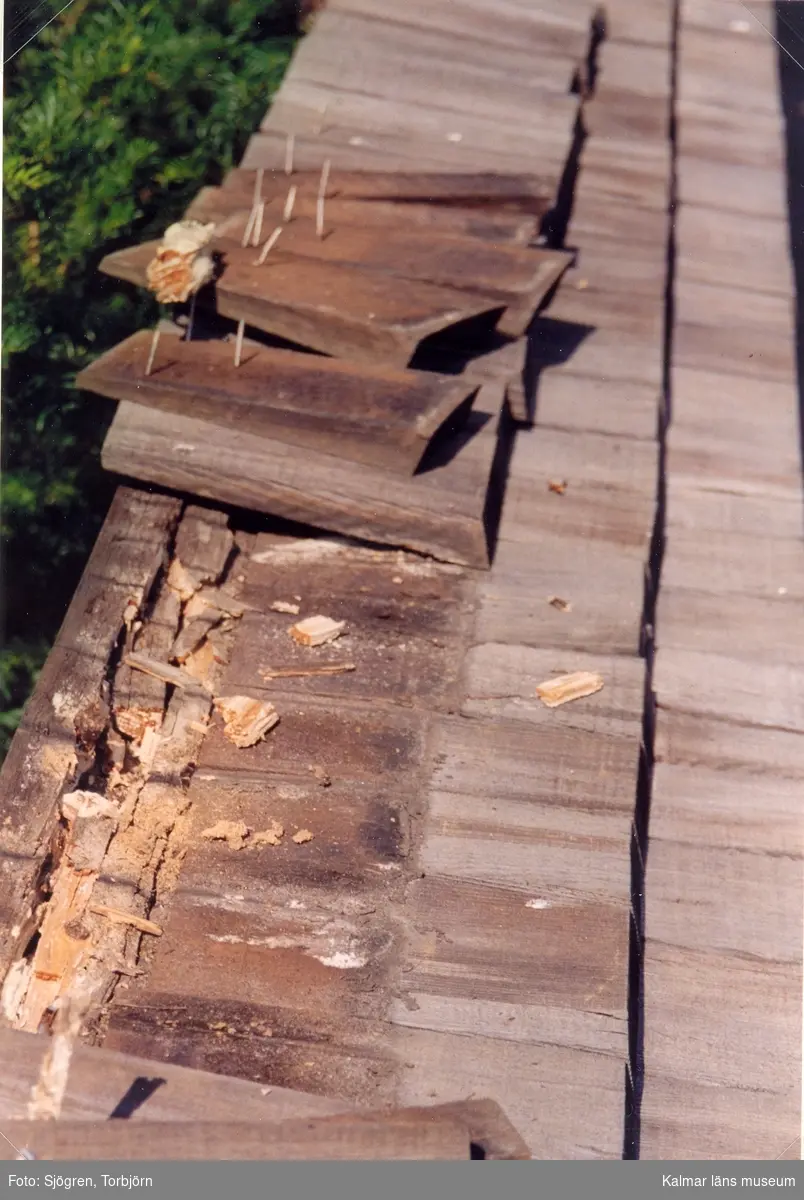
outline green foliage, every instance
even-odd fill
[[[3,355],[2,579],[6,634],[0,654],[0,755],[48,644],[52,640],[108,505],[112,489],[99,468],[99,449],[113,406],[75,391],[75,374],[96,356],[158,315],[151,298],[101,277],[96,269],[102,255],[128,242],[156,236],[181,213],[200,186],[216,182],[236,162],[280,81],[295,39],[295,5],[276,0],[76,0],[7,65],[5,84]]]

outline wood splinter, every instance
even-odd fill
[[[264,168],[259,168],[256,173],[254,191],[251,208],[241,244],[244,248],[249,245],[256,227],[258,219],[261,227],[264,204],[262,200],[262,192],[264,173]],[[258,233],[254,238],[254,245],[258,242]]]
[[[289,176],[293,174],[294,149],[295,145],[295,135],[288,133],[286,142],[285,163],[285,174]]]
[[[297,193],[297,185],[293,184],[289,189],[284,206],[282,219],[284,224],[290,221],[294,207]]]
[[[158,328],[154,330],[149,354],[144,374],[146,377],[150,375],[152,370],[160,337],[160,331]]]
[[[322,238],[324,233],[324,211],[326,192],[329,176],[331,164],[331,160],[326,159],[323,165],[320,180],[317,200],[316,213],[316,233],[318,238]]]
[[[89,911],[97,915],[102,916],[114,924],[124,924],[135,928],[140,932],[156,936],[162,936],[163,929],[153,922],[132,913],[101,904],[93,904],[89,906]]]
[[[239,368],[241,361],[243,343],[245,327],[245,321],[241,320],[238,324],[235,345],[234,364],[235,368]]]
[[[254,265],[259,266],[263,265],[270,251],[276,243],[283,230],[283,225],[278,225],[264,244],[261,252]]]

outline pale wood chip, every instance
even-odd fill
[[[211,827],[201,832],[200,836],[206,840],[219,841],[225,841],[230,848],[236,850],[242,849],[251,831],[247,825],[241,821],[236,822],[232,821],[221,820]]]
[[[537,687],[536,694],[547,707],[554,708],[569,702],[595,694],[603,688],[604,681],[601,675],[592,672],[581,671],[559,676],[543,683]]]
[[[167,577],[168,586],[175,592],[183,602],[189,602],[200,587],[200,580],[182,565],[178,558],[174,558],[169,566]]]
[[[333,641],[343,633],[346,625],[345,621],[337,621],[322,615],[317,615],[305,619],[291,627],[289,631],[290,635],[298,644],[312,647],[321,645]]]
[[[198,594],[198,599],[202,601],[208,606],[233,618],[241,618],[246,611],[258,611],[256,607],[236,598],[222,588],[206,586]]]
[[[263,739],[267,733],[279,723],[279,716],[275,708],[271,703],[258,700],[247,696],[236,695],[217,698],[214,703],[216,709],[221,715],[224,721],[224,735],[239,748],[246,748],[254,745]]]
[[[568,481],[564,480],[550,480],[548,483],[548,490],[557,494],[562,495],[566,492],[568,485]]]
[[[97,818],[102,817],[111,818],[116,821],[119,816],[119,809],[115,804],[98,793],[90,791],[77,790],[63,795],[61,799],[61,808],[63,816],[69,820],[74,820],[78,818]]]
[[[327,676],[353,672],[357,667],[352,663],[329,663],[305,668],[260,668],[260,675],[267,681],[280,678],[310,677],[317,676]]]
[[[270,608],[272,611],[292,615],[298,615],[300,608],[300,604],[277,600],[271,603]]]
[[[141,932],[155,936],[162,936],[163,931],[161,927],[153,922],[139,916],[135,914],[104,905],[96,904],[89,904],[89,911],[97,915],[102,916],[114,924],[123,924],[131,926]]]
[[[300,829],[292,837],[293,842],[297,844],[303,844],[309,842],[313,839],[313,833],[306,829]]]
[[[199,681],[188,672],[182,669],[138,653],[130,653],[125,656],[124,664],[143,673],[151,676],[171,685],[195,691],[199,691]]]
[[[572,604],[558,596],[550,596],[548,599],[548,603],[557,610],[564,613],[568,613],[572,611]]]
[[[249,842],[250,847],[257,847],[266,845],[277,846],[280,844],[285,832],[284,828],[279,822],[273,821],[268,829],[253,832]]]

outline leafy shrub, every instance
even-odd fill
[[[98,463],[100,447],[113,406],[75,391],[74,377],[90,360],[158,315],[152,299],[96,273],[101,256],[127,242],[156,236],[181,213],[200,186],[217,182],[236,161],[280,82],[296,36],[295,6],[276,0],[74,0],[6,68],[4,172],[3,409],[2,513],[4,636],[0,657],[0,755],[4,752],[23,703],[64,612],[112,495]]]

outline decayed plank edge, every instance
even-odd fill
[[[116,495],[63,623],[14,738],[0,776],[0,812],[9,824],[0,823],[0,920],[13,934],[4,939],[0,948],[0,976],[30,935],[39,874],[46,866],[51,840],[56,832],[58,798],[92,764],[96,743],[108,720],[108,700],[105,694],[106,673],[131,600],[140,609],[164,563],[170,531],[176,526],[182,506],[177,499],[121,488]]]
[[[179,487],[219,502],[254,509],[351,536],[403,546],[459,564],[487,568],[498,499],[512,439],[509,421],[500,418],[503,384],[485,384],[475,405],[473,428],[456,435],[456,455],[432,471],[404,481],[320,454],[249,436],[246,440],[235,432],[197,420],[144,410],[125,402],[120,405],[104,445],[102,460],[107,469],[169,487]],[[238,466],[227,473],[225,462],[227,453]]]

